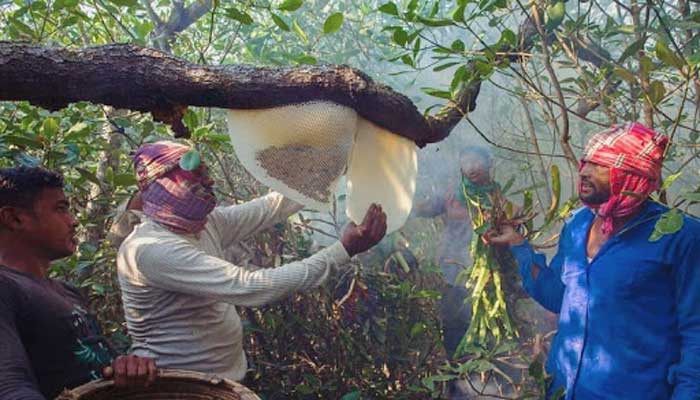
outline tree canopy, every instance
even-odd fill
[[[461,149],[468,144],[482,144],[493,150],[504,195],[518,207],[538,213],[528,224],[533,243],[548,251],[556,246],[558,226],[578,204],[575,191],[579,157],[590,134],[616,123],[637,120],[671,137],[664,167],[664,188],[655,199],[673,207],[655,233],[664,235],[679,228],[678,210],[696,214],[700,195],[698,168],[700,84],[700,5],[690,0],[631,1],[495,0],[243,0],[228,2],[213,0],[0,0],[0,165],[41,165],[63,171],[79,222],[83,241],[76,256],[55,264],[53,273],[85,288],[113,340],[128,345],[114,272],[114,249],[106,238],[110,226],[136,188],[130,156],[141,143],[178,136],[197,148],[212,168],[221,202],[235,205],[267,191],[238,164],[226,133],[222,108],[265,107],[303,100],[327,99],[352,107],[367,119],[415,141],[420,149],[418,197],[429,197],[451,184]],[[337,278],[321,291],[267,307],[246,310],[248,350],[255,365],[246,384],[267,398],[435,398],[451,378],[480,376],[510,387],[497,395],[508,398],[538,398],[546,381],[538,356],[545,349],[548,337],[538,336],[525,349],[505,340],[491,347],[470,346],[462,359],[447,361],[441,347],[436,307],[442,285],[433,258],[442,221],[412,222],[359,264],[353,274]],[[247,242],[249,261],[268,267],[309,255],[321,236],[337,237],[338,226],[303,211],[300,217]]]

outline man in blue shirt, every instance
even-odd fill
[[[550,394],[564,388],[566,399],[664,399],[682,400],[700,399],[700,222],[675,214],[677,222],[664,225],[660,236],[654,226],[669,209],[648,199],[649,195],[659,188],[662,162],[668,139],[639,124],[633,123],[613,127],[594,136],[588,144],[579,172],[579,195],[585,206],[574,213],[561,230],[558,253],[547,267],[545,256],[536,253],[523,237],[511,226],[503,226],[487,235],[487,241],[494,245],[509,245],[519,265],[525,290],[544,307],[559,314],[559,330],[553,341],[546,368],[553,377]]]

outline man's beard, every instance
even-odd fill
[[[581,201],[588,204],[595,205],[601,205],[608,201],[610,197],[610,192],[602,192],[594,189],[592,193],[585,195],[579,193],[579,197]]]

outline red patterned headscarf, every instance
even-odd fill
[[[639,210],[649,195],[660,188],[661,180],[661,169],[665,150],[668,143],[668,138],[638,123],[629,123],[620,125],[615,125],[608,129],[593,136],[586,147],[584,156],[581,161],[580,169],[584,162],[590,162],[610,168],[610,197],[605,203],[597,205],[583,203],[589,207],[596,210],[599,217],[603,219],[602,231],[606,234],[612,233],[614,226],[614,220],[632,215]]]
[[[141,191],[144,213],[153,220],[165,226],[170,230],[177,233],[197,233],[203,229],[207,221],[207,215],[215,208],[216,200],[212,189],[205,178],[195,171],[187,171],[180,168],[179,163],[181,157],[191,149],[179,143],[167,141],[162,141],[143,145],[137,151],[134,157],[134,161],[138,185]]]

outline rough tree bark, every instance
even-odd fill
[[[346,66],[333,65],[290,68],[271,68],[244,66],[213,67],[193,64],[156,50],[128,45],[111,45],[81,49],[49,48],[24,43],[0,42],[0,100],[26,100],[33,104],[52,110],[60,109],[73,102],[85,101],[152,113],[155,119],[171,125],[177,137],[189,134],[180,119],[188,106],[195,106],[246,109],[266,108],[315,100],[328,100],[353,108],[363,117],[395,133],[415,141],[419,146],[444,139],[468,109],[473,110],[479,85],[470,87],[461,94],[459,104],[452,104],[439,117],[425,118],[407,97],[382,84],[377,83],[360,71]],[[456,108],[459,112],[449,112]]]

